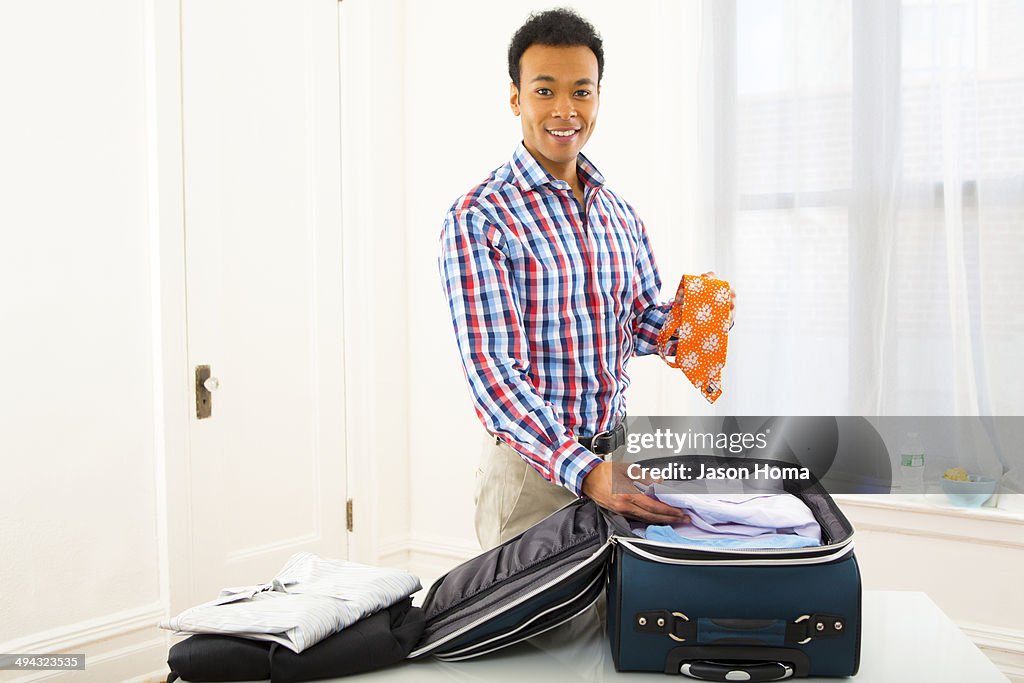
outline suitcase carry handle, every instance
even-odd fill
[[[738,663],[719,662],[702,660],[700,661],[688,661],[681,664],[680,673],[691,678],[709,681],[737,681],[766,682],[783,680],[791,677],[795,671],[788,663],[778,662]]]
[[[704,680],[719,681],[774,681],[794,677],[805,677],[809,675],[810,661],[806,653],[794,648],[735,645],[711,646],[706,645],[678,646],[669,651],[666,657],[664,674],[681,674]]]

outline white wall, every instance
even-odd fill
[[[112,678],[104,660],[126,662],[148,661],[165,651],[164,639],[152,627],[162,612],[156,481],[159,411],[153,281],[149,135],[145,73],[147,5],[129,0],[104,0],[87,4],[57,1],[5,3],[0,11],[0,90],[0,223],[4,240],[0,253],[0,355],[4,360],[6,390],[0,400],[0,433],[2,437],[0,493],[0,652],[81,651],[85,644],[104,637],[108,645],[92,649],[91,679]]]

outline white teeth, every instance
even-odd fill
[[[577,131],[573,130],[567,131],[562,131],[550,130],[549,132],[555,136],[564,137],[569,137],[575,134]]]

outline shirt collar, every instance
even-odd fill
[[[568,189],[569,185],[565,181],[553,178],[546,170],[530,153],[520,141],[513,155],[510,165],[513,178],[517,185],[525,191],[535,189],[543,185],[548,184],[557,189]],[[577,172],[586,187],[601,186],[606,182],[602,173],[582,153],[577,156]]]

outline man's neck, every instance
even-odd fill
[[[576,160],[575,159],[568,164],[550,167],[542,161],[541,163],[550,174],[557,179],[567,182],[570,186],[575,188],[580,185],[580,181],[578,175]]]
[[[571,161],[564,164],[556,164],[534,152],[527,147],[527,152],[554,178],[565,181],[575,190],[582,190],[582,182],[578,175],[577,157]]]
[[[548,174],[557,179],[562,180],[568,184],[575,198],[582,208],[584,204],[585,200],[585,194],[584,185],[578,174],[578,156],[571,161],[565,164],[555,164],[535,153],[527,147],[527,151],[545,170]]]

